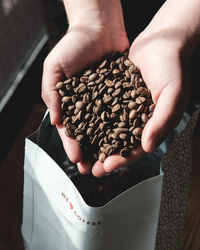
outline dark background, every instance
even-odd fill
[[[0,207],[0,250],[23,250],[23,242],[20,231],[22,216],[23,182],[23,171],[24,141],[26,136],[31,133],[38,127],[46,109],[41,97],[41,82],[43,62],[45,58],[51,49],[66,32],[68,26],[65,12],[61,1],[53,0],[41,0],[44,20],[49,39],[23,78],[20,84],[2,112],[0,114],[0,122],[1,126],[0,135],[1,150],[0,159],[0,194],[2,202]],[[137,35],[145,28],[164,1],[153,1],[146,7],[147,1],[130,1],[122,1],[126,29],[130,43],[134,40]],[[200,51],[200,46],[193,53],[190,65],[191,93],[191,97],[188,106],[189,109],[200,102],[199,86],[200,80],[199,73]],[[188,219],[186,226],[186,235],[184,239],[185,250],[193,249],[194,250],[200,249],[200,243],[194,239],[200,237],[200,227],[196,224],[194,230],[193,223]],[[191,190],[200,190],[198,185],[200,174],[198,167],[200,163],[198,148],[200,145],[200,138],[197,136],[194,143],[194,180],[192,184]],[[198,221],[198,213],[200,206],[199,202],[200,194],[197,192],[191,192],[188,211],[188,218],[194,217]]]

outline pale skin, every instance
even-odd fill
[[[130,45],[125,30],[121,5],[120,0],[65,0],[64,3],[67,14],[69,25],[67,33],[58,43],[49,54],[44,63],[42,86],[42,97],[50,111],[50,115],[51,123],[57,126],[58,131],[63,143],[64,148],[71,161],[77,164],[79,170],[83,175],[92,172],[94,176],[99,177],[111,172],[115,169],[129,164],[137,160],[145,154],[153,151],[158,145],[172,130],[180,120],[186,106],[189,95],[189,89],[188,65],[192,52],[199,43],[200,39],[200,0],[167,0],[163,5],[143,32],[136,38],[134,42]],[[143,131],[142,137],[141,146],[133,150],[128,158],[124,158],[117,154],[108,157],[104,163],[98,161],[92,166],[87,162],[82,162],[82,152],[77,142],[72,138],[67,137],[64,133],[65,128],[61,124],[61,118],[60,97],[56,89],[56,83],[66,77],[70,77],[112,51],[123,51],[129,47],[130,46],[129,59],[140,68],[143,78],[151,92],[153,100],[156,106],[153,117],[149,120]]]

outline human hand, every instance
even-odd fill
[[[156,104],[156,108],[153,116],[147,124],[143,132],[142,139],[142,147],[137,148],[132,151],[130,157],[125,159],[119,155],[114,155],[110,156],[102,163],[98,161],[92,166],[88,163],[83,162],[80,148],[74,139],[66,138],[64,132],[64,128],[60,124],[60,98],[54,86],[64,75],[69,77],[108,53],[112,51],[124,51],[128,46],[128,42],[122,21],[117,22],[116,15],[104,24],[102,22],[95,24],[97,13],[89,11],[89,18],[85,18],[86,22],[74,22],[68,33],[51,52],[44,64],[43,85],[43,98],[50,110],[52,124],[56,124],[65,149],[70,159],[77,163],[80,173],[89,173],[92,167],[92,172],[96,177],[100,177],[117,168],[127,165],[140,158],[146,152],[152,152],[154,148],[158,145],[161,138],[166,136],[170,132],[180,119],[187,102],[189,85],[188,83],[187,68],[191,51],[187,49],[187,45],[191,42],[186,33],[178,27],[181,22],[173,29],[174,25],[170,26],[170,22],[165,20],[163,25],[158,16],[163,20],[162,9],[159,15],[154,18],[152,23],[134,42],[131,47],[129,58],[140,68],[143,77],[148,87],[151,91],[153,99]],[[169,24],[168,28],[165,24]],[[121,15],[120,20],[123,20]],[[120,13],[119,11],[114,13]]]
[[[53,49],[47,57],[44,63],[42,86],[42,95],[43,99],[50,111],[50,117],[52,125],[56,125],[65,150],[71,161],[77,163],[80,172],[84,174],[91,172],[91,167],[89,163],[83,162],[82,158],[82,153],[79,144],[72,138],[66,137],[65,133],[65,129],[61,124],[61,100],[56,88],[56,83],[79,72],[104,56],[114,51],[123,51],[129,47],[129,43],[125,31],[120,1],[113,0],[109,0],[110,5],[107,4],[106,10],[103,10],[103,15],[100,6],[96,6],[99,8],[98,12],[94,6],[85,4],[79,8],[75,8],[82,11],[78,13],[69,7],[69,28],[67,33]],[[77,1],[73,0],[72,7],[73,7]],[[71,2],[68,0],[66,4]],[[88,5],[88,9],[84,7]]]
[[[170,33],[168,38],[165,32],[165,37],[163,38],[162,33],[151,35],[147,35],[146,33],[140,35],[132,44],[129,54],[129,58],[141,71],[144,81],[151,92],[153,101],[156,105],[152,118],[147,123],[142,132],[141,145],[143,147],[138,147],[133,150],[128,158],[124,158],[118,154],[111,155],[103,162],[97,161],[93,167],[92,171],[95,176],[101,176],[108,172],[108,173],[120,167],[128,165],[139,159],[144,153],[151,153],[172,130],[176,126],[179,121],[186,106],[189,95],[189,83],[187,73],[187,59],[182,53],[180,45],[177,41],[172,39]]]
[[[92,171],[95,176],[102,176],[122,166],[128,165],[140,158],[146,152],[150,154],[172,130],[177,124],[181,118],[187,104],[190,86],[188,74],[188,65],[192,51],[199,40],[198,33],[200,25],[197,9],[200,9],[200,4],[194,1],[192,5],[187,0],[183,0],[185,5],[177,11],[176,7],[180,4],[179,1],[174,1],[168,0],[162,7],[144,31],[136,38],[131,47],[129,54],[129,58],[141,71],[144,80],[152,95],[153,100],[156,105],[153,116],[148,122],[145,127],[142,134],[141,146],[132,151],[129,157],[125,159],[118,154],[110,156],[102,163],[99,161],[94,164]],[[188,15],[188,21],[184,15],[189,11],[192,15]]]

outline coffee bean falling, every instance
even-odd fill
[[[93,65],[79,74],[72,77],[63,82],[57,82],[57,88],[62,100],[62,122],[66,129],[66,136],[74,137],[81,147],[86,161],[93,163],[99,159],[102,163],[110,155],[118,153],[123,157],[128,157],[133,148],[140,144],[142,132],[147,122],[152,116],[155,106],[152,100],[150,91],[146,86],[141,75],[140,71],[128,58],[128,50],[123,53],[115,53],[104,58],[99,62]]]

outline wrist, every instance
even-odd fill
[[[68,19],[69,25],[71,26],[75,26],[80,24],[83,25],[93,25],[102,26],[106,25],[112,21],[114,24],[114,22],[119,23],[119,22],[123,23],[123,16],[122,12],[121,1],[119,0],[68,0],[64,0],[64,4]]]
[[[172,42],[178,46],[180,50],[185,51],[190,55],[200,41],[200,21],[199,17],[200,9],[200,2],[196,0],[167,0],[160,9],[154,17],[150,23],[144,31],[147,36],[151,35],[152,36],[160,36],[161,39],[168,39],[169,42]]]

